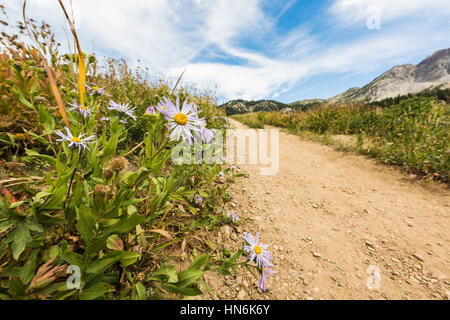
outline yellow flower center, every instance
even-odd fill
[[[83,106],[80,106],[81,109],[86,110],[87,110],[87,107]]]
[[[72,137],[72,139],[70,139],[74,142],[79,143],[81,142],[81,139],[77,137]]]
[[[94,90],[98,90],[99,88],[100,87],[93,86],[92,89]]]
[[[181,113],[179,113],[175,115],[174,119],[176,123],[180,125],[184,125],[188,122],[188,118],[185,114]]]
[[[255,244],[254,251],[257,255],[261,254],[262,250],[260,246],[256,245]]]

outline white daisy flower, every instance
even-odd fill
[[[176,105],[166,98],[156,106],[159,112],[163,114],[168,122],[168,125],[171,132],[169,136],[172,140],[177,141],[181,139],[192,145],[193,136],[192,132],[199,135],[202,125],[202,121],[198,117],[198,112],[195,105],[187,103],[187,98],[180,108],[179,99],[177,95]]]
[[[67,109],[70,111],[76,110],[85,118],[91,117],[92,116],[92,112],[93,108],[89,109],[88,107],[82,105],[78,105],[75,101],[75,103],[72,103],[68,104],[72,106],[72,108]]]
[[[129,116],[136,120],[136,116],[132,113],[136,111],[136,108],[133,107],[128,103],[123,104],[117,103],[111,100],[110,102],[110,106],[107,108],[110,110],[116,110],[116,111],[124,113]]]
[[[256,235],[255,241],[250,233],[244,233],[244,239],[249,244],[243,247],[250,255],[248,260],[251,262],[256,259],[256,263],[258,267],[263,268],[261,267],[270,265],[269,261],[273,258],[269,251],[265,250],[269,245],[264,245],[259,243],[259,231]]]
[[[55,131],[55,133],[62,139],[58,139],[55,141],[65,141],[69,142],[69,147],[77,147],[78,145],[79,151],[80,152],[81,152],[81,148],[90,150],[86,144],[96,142],[90,140],[94,139],[94,135],[85,138],[81,138],[85,135],[83,134],[81,135],[77,137],[78,136],[73,136],[70,131],[67,127],[65,127],[67,134],[68,135],[64,135],[63,133],[59,131]]]

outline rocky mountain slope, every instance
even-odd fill
[[[327,100],[321,99],[314,99],[302,100],[287,104],[271,100],[250,101],[242,100],[231,100],[219,107],[224,107],[228,115],[252,112],[265,111],[272,111],[291,112],[298,109],[305,110],[324,103],[338,103],[362,101],[370,102],[379,101],[388,98],[417,93],[429,88],[439,88],[444,89],[450,87],[450,48],[435,52],[416,65],[408,64],[396,66],[381,75],[368,84],[361,88],[354,87],[338,95]]]
[[[441,86],[450,82],[450,48],[437,51],[416,65],[409,64],[396,66],[384,73],[362,88],[352,88],[330,99],[329,102],[339,102],[358,101],[362,100],[371,102],[401,95],[406,95],[412,93],[417,93],[427,88]]]

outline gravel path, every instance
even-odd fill
[[[229,209],[235,210],[243,222],[239,227],[223,226],[217,234],[217,239],[222,245],[237,248],[242,242],[242,231],[261,232],[261,243],[269,244],[274,257],[276,275],[269,280],[267,293],[262,293],[254,284],[258,281],[244,270],[224,279],[212,274],[205,275],[206,281],[218,295],[204,294],[202,298],[243,299],[448,299],[450,295],[450,263],[450,225],[449,221],[450,205],[449,189],[439,184],[412,181],[397,170],[360,155],[338,152],[327,146],[308,141],[280,131],[280,167],[277,175],[267,176],[259,175],[259,166],[239,165],[239,170],[249,174],[249,178],[239,178],[230,191],[234,198]],[[246,128],[241,124],[232,120],[234,128]]]

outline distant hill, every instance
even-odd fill
[[[269,111],[292,112],[296,110],[305,110],[317,105],[325,102],[327,100],[319,99],[314,99],[302,100],[298,101],[288,104],[286,104],[272,100],[268,100],[250,101],[238,99],[239,100],[232,100],[219,106],[220,107],[225,109],[227,115],[239,114],[252,112]]]
[[[232,100],[219,106],[225,108],[227,115],[252,112],[265,111],[272,111],[291,112],[297,110],[303,111],[316,106],[328,103],[363,102],[370,103],[377,101],[388,100],[400,96],[405,96],[421,92],[430,92],[434,89],[447,89],[450,85],[450,47],[436,52],[426,58],[416,65],[408,64],[396,66],[381,75],[368,84],[361,88],[354,87],[327,100],[321,99],[313,99],[301,100],[287,104],[271,100],[248,101],[244,100]]]

